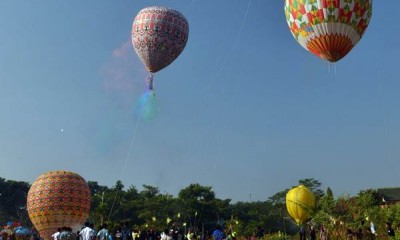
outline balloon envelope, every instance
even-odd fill
[[[154,6],[142,9],[134,19],[132,27],[132,43],[135,51],[148,70],[150,72],[154,73],[164,68],[173,62],[181,53],[186,45],[189,31],[189,26],[187,20],[182,14],[175,10],[163,7]]]
[[[308,188],[303,185],[298,185],[300,186],[290,189],[286,195],[286,204],[287,210],[290,216],[295,220],[297,224],[302,224],[309,216],[309,211],[314,207],[315,203],[315,199],[314,195]]]
[[[300,45],[312,53],[321,58],[331,62],[335,62],[339,60],[349,53],[353,47],[357,44],[363,35],[370,21],[372,13],[372,0],[285,0],[285,13],[288,25],[294,37]]]
[[[27,200],[27,208],[29,216],[33,224],[43,238],[46,240],[52,239],[51,235],[56,232],[58,228],[65,226],[73,228],[78,226],[80,227],[89,216],[90,204],[90,193],[89,188],[85,180],[79,175],[75,173],[67,171],[50,171],[39,176],[33,183],[28,193]]]

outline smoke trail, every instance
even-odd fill
[[[154,119],[156,117],[158,110],[159,105],[156,97],[154,91],[148,90],[140,97],[136,111],[139,115],[141,115],[143,119],[148,120]]]
[[[112,51],[111,55],[111,59],[105,64],[104,64],[100,70],[103,80],[103,85],[106,90],[112,92],[132,92],[138,85],[142,83],[141,79],[143,78],[145,72],[143,65],[134,53],[133,49],[130,45],[132,44],[128,41],[123,43],[117,48]]]
[[[132,51],[131,46],[131,42],[129,41],[126,42],[120,45],[117,49],[113,50],[112,55],[115,58],[127,58],[130,52]]]

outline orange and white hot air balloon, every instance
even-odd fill
[[[297,42],[303,47],[315,55],[330,62],[335,62],[347,55],[360,40],[368,26],[372,15],[372,0],[285,0],[285,13],[287,22],[292,33]]]

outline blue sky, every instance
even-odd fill
[[[400,29],[396,23],[400,1],[374,1],[372,21],[364,36],[351,53],[335,65],[331,65],[313,56],[296,43],[287,26],[283,10],[283,1],[245,0],[217,1],[213,0],[137,1],[128,0],[64,1],[43,0],[39,2],[3,0],[0,5],[0,177],[31,182],[45,171],[62,169],[77,172],[87,180],[111,187],[119,179],[128,187],[134,184],[140,191],[142,184],[157,186],[163,192],[174,194],[191,183],[199,183],[213,188],[219,198],[230,198],[235,201],[264,200],[277,192],[296,185],[299,179],[314,178],[323,183],[323,188],[330,187],[336,195],[354,194],[363,189],[400,186],[400,142],[400,105],[398,67]],[[131,22],[140,9],[152,5],[160,5],[176,9],[186,16],[190,26],[189,40],[182,54],[173,64],[156,74],[154,79],[158,103],[158,115],[151,120],[140,119],[134,109],[145,87],[146,71],[130,44]]]

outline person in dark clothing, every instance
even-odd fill
[[[393,228],[392,227],[390,222],[387,222],[386,225],[387,229],[387,233],[389,237],[393,237],[395,236],[395,232]]]
[[[353,240],[353,236],[354,236],[352,229],[348,228],[350,229],[347,229],[347,240]]]
[[[377,239],[376,238],[375,233],[374,235],[369,227],[368,229],[367,227],[366,232],[366,239],[371,240]]]
[[[304,226],[301,226],[299,234],[300,236],[300,240],[306,240],[306,231]]]
[[[316,232],[314,226],[311,225],[310,228],[310,240],[316,240]]]
[[[356,239],[358,240],[362,240],[363,238],[363,232],[362,228],[359,228],[356,234]]]
[[[259,225],[257,228],[256,238],[257,237],[259,239],[263,238],[264,236],[264,229]]]
[[[121,234],[122,236],[122,240],[132,240],[131,229],[129,227],[129,223],[127,222],[125,222],[123,227],[122,228]]]

